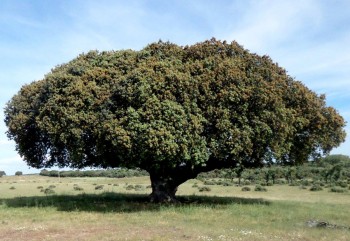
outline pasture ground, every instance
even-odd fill
[[[150,192],[149,179],[145,177],[113,179],[109,178],[57,178],[34,175],[25,175],[21,176],[5,176],[0,179],[0,241],[78,240],[99,241],[122,240],[193,240],[205,241],[252,240],[350,240],[350,229],[344,228],[350,226],[350,193],[332,193],[327,190],[314,192],[294,186],[278,185],[267,187],[268,192],[241,191],[241,187],[231,186],[226,187],[213,185],[210,192],[199,192],[197,186],[204,186],[200,180],[191,180],[180,186],[177,194],[182,203],[177,205],[162,205],[148,203],[147,196]],[[308,220],[324,221],[335,226],[329,228],[318,228],[305,225]],[[44,190],[50,187],[55,194],[45,194]]]

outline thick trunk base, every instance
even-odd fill
[[[175,196],[177,189],[177,185],[173,184],[172,180],[168,178],[163,178],[155,177],[151,175],[152,192],[150,195],[150,201],[156,203],[178,203],[178,201]]]
[[[180,202],[176,199],[175,195],[171,195],[167,193],[163,192],[155,192],[153,190],[149,197],[151,202],[156,203],[178,203]]]

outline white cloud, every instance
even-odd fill
[[[264,0],[260,1],[248,1],[243,4],[235,5],[235,9],[240,15],[240,21],[231,25],[231,30],[227,33],[225,38],[231,40],[236,40],[246,48],[259,54],[268,54],[275,61],[285,68],[291,76],[303,82],[311,89],[319,93],[326,93],[328,99],[335,98],[341,102],[346,98],[350,98],[350,83],[349,79],[350,73],[350,35],[348,31],[338,31],[338,28],[342,28],[344,24],[331,14],[337,14],[342,15],[344,19],[347,16],[340,7],[331,6],[324,2],[309,0],[305,1],[293,0],[280,1],[278,0]],[[333,7],[333,11],[338,10],[339,12],[333,12],[328,8]]]
[[[297,41],[298,37],[297,33],[311,26],[318,26],[320,19],[320,11],[318,6],[315,1],[276,1],[267,0],[263,1],[249,1],[249,4],[245,5],[245,13],[239,21],[239,24],[228,37],[230,39],[234,39],[253,51],[264,55],[268,49],[275,49],[285,42],[290,42]]]

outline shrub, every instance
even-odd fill
[[[228,181],[224,181],[224,183],[223,181],[221,185],[224,186],[233,186],[233,183]]]
[[[53,189],[47,188],[44,190],[45,195],[46,194],[47,195],[51,194],[55,194],[55,191]]]
[[[140,191],[145,190],[144,186],[140,185],[135,185],[134,187],[135,191]]]
[[[276,181],[275,179],[275,184],[282,185],[288,184],[287,183],[287,181],[283,179],[277,179]]]
[[[266,188],[261,185],[256,185],[254,191],[266,192],[268,190]]]
[[[301,185],[304,186],[309,186],[310,184],[309,180],[305,179],[301,181]]]
[[[301,182],[298,180],[299,181],[295,181],[289,184],[289,186],[300,186]]]
[[[310,191],[320,191],[324,189],[320,186],[321,185],[316,184],[312,185],[312,187],[310,189]]]
[[[47,188],[52,189],[56,188],[56,186],[55,185],[51,185]]]
[[[132,185],[128,185],[124,188],[127,190],[132,190],[136,188]]]
[[[79,185],[77,185],[72,188],[76,191],[83,191],[84,189],[83,188],[78,186]]]
[[[119,184],[113,184],[113,186],[119,186]]]
[[[211,190],[211,188],[209,187],[203,186],[205,187],[200,187],[198,188],[199,192],[210,192]]]
[[[332,192],[341,193],[347,192],[347,190],[343,188],[337,187],[333,187],[329,190]]]
[[[337,185],[343,188],[347,188],[348,186],[347,182],[345,181],[341,181],[337,182],[336,186]]]
[[[205,180],[203,184],[206,185],[216,185],[216,182],[212,180]]]
[[[241,191],[251,191],[251,188],[246,186],[244,187],[242,187]]]
[[[38,186],[37,189],[43,189],[43,186]]]
[[[195,182],[192,186],[193,188],[197,188],[198,186],[197,182],[196,184]]]
[[[12,190],[17,189],[13,186],[12,186],[8,189]]]
[[[102,185],[96,185],[95,188],[95,190],[103,190],[104,186]]]

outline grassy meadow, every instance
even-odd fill
[[[191,180],[180,186],[178,196],[182,203],[174,205],[149,204],[147,197],[150,192],[148,177],[120,178],[58,178],[35,175],[25,175],[21,176],[5,176],[0,179],[0,241],[26,240],[30,241],[47,240],[89,240],[93,241],[122,240],[222,240],[350,240],[350,204],[350,193],[335,193],[324,190],[315,192],[295,186],[277,185],[267,187],[268,192],[254,192],[254,186],[250,186],[253,191],[243,192],[242,187],[210,185],[211,191],[200,192],[199,188],[204,186],[200,180]],[[310,220],[324,221],[335,226],[330,228],[309,227],[306,222]]]

